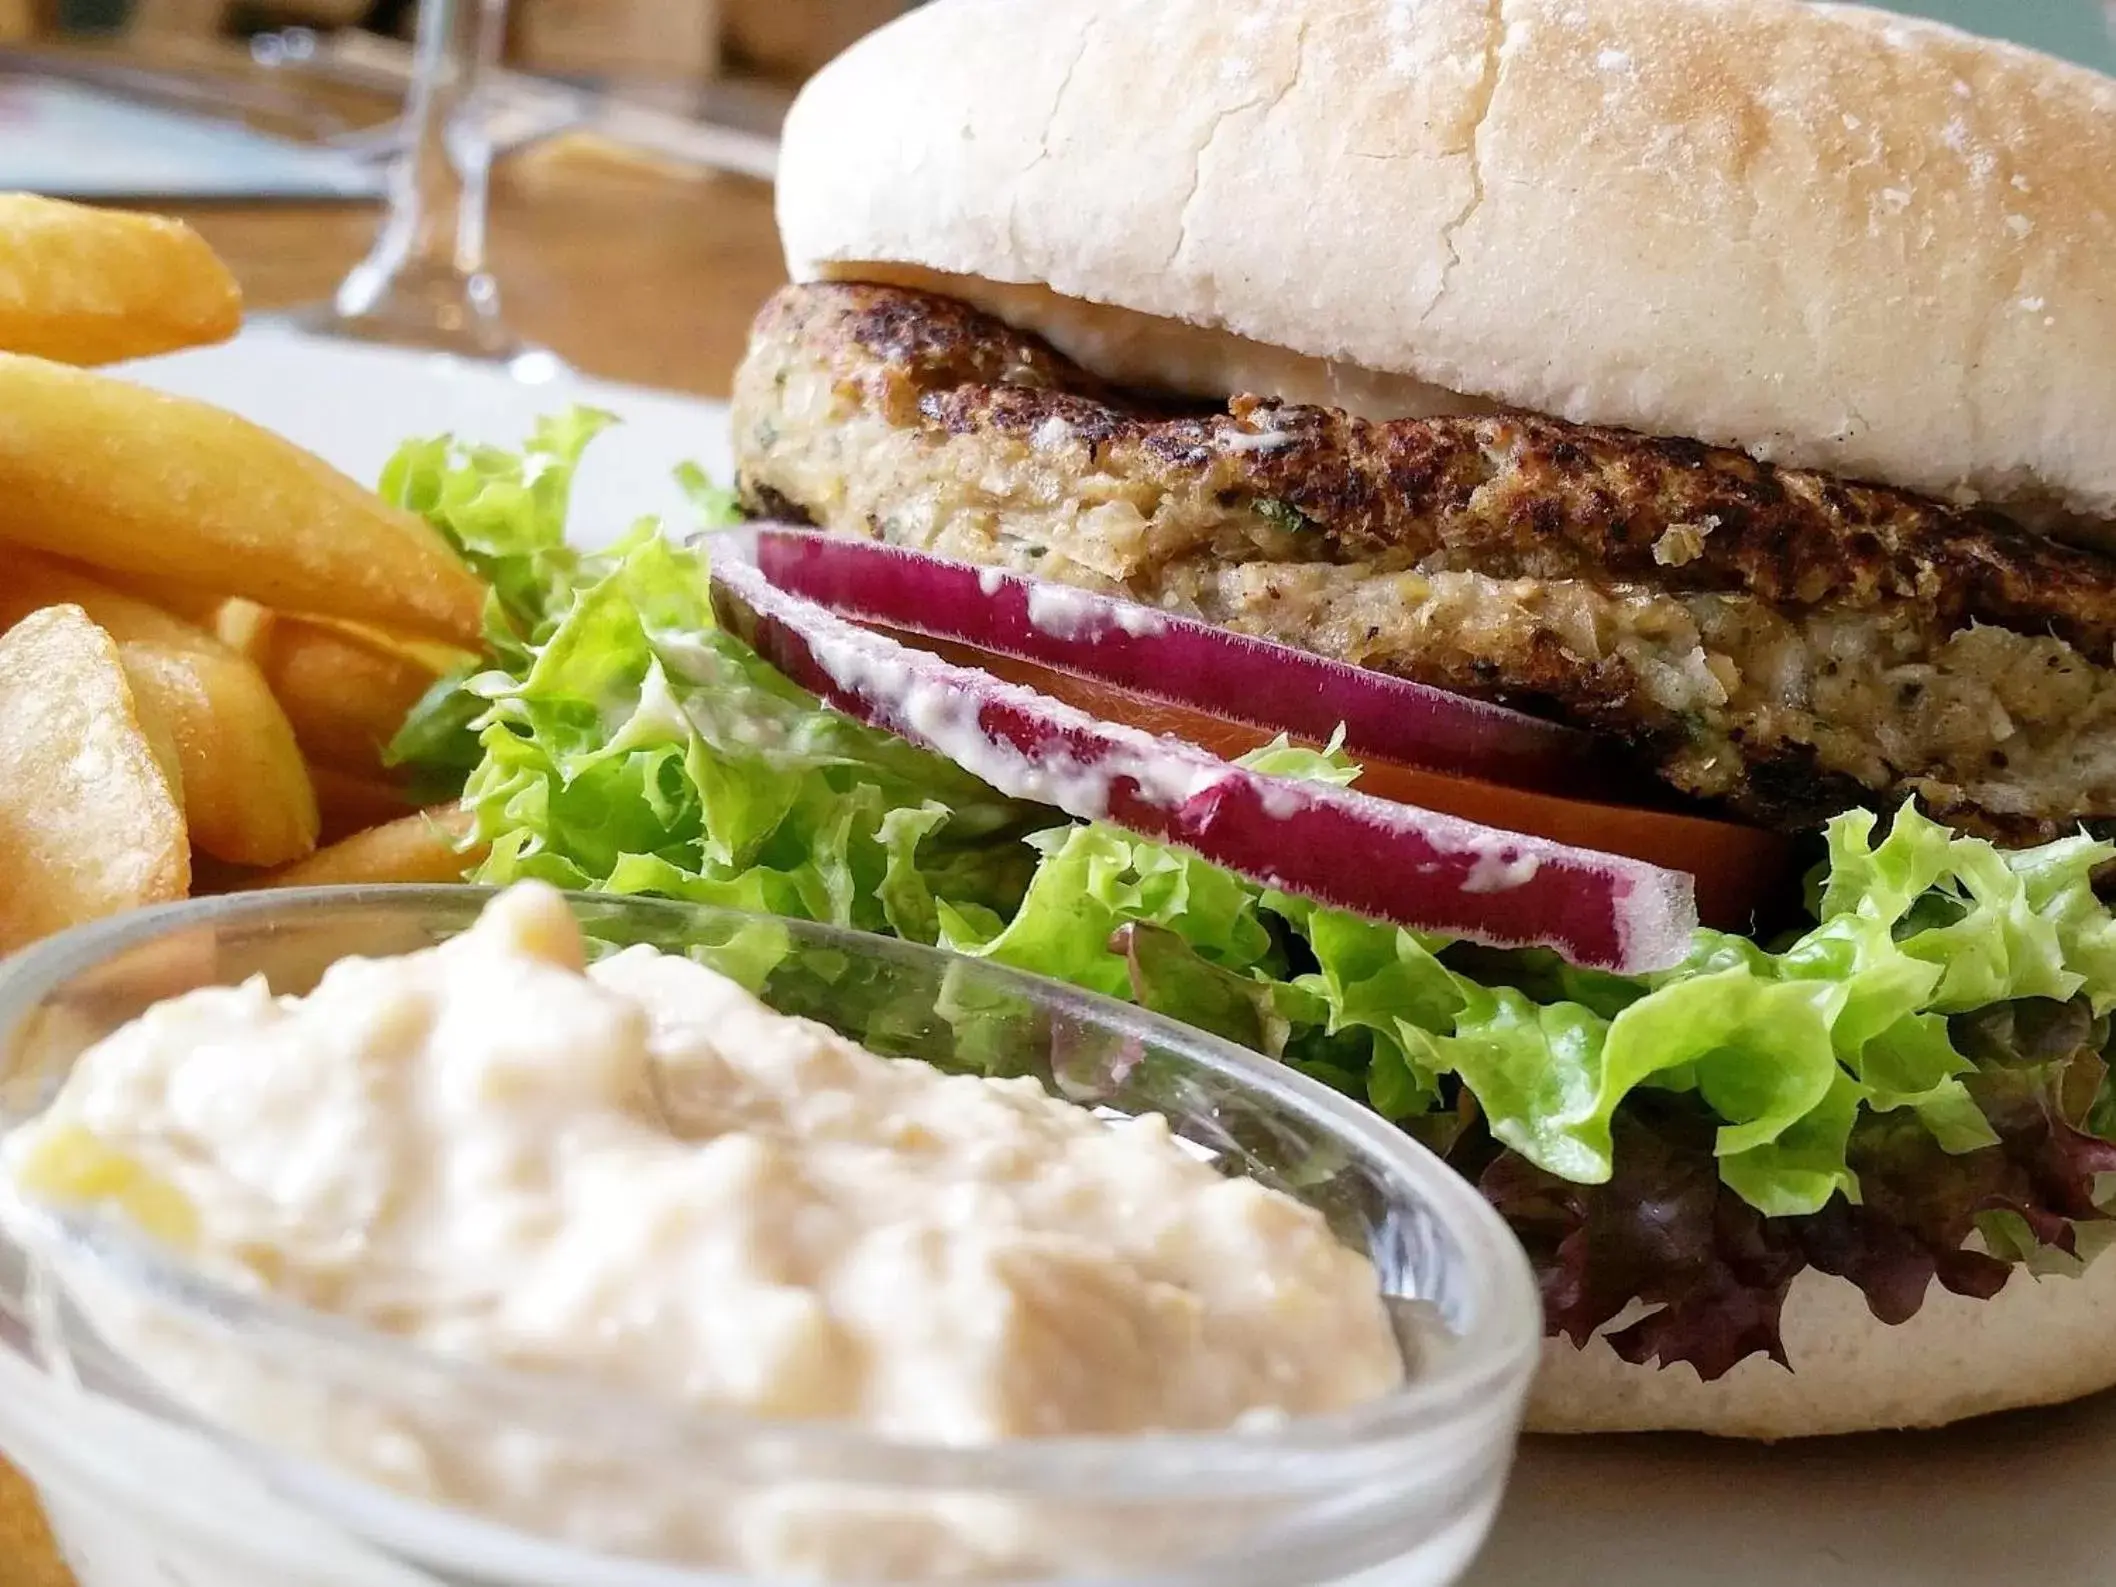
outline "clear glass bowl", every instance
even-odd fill
[[[840,1427],[685,1414],[576,1381],[474,1366],[215,1284],[120,1226],[6,1198],[0,1249],[0,1448],[36,1482],[83,1587],[572,1587],[813,1579],[820,1565],[861,1580],[1096,1581],[1229,1587],[1447,1583],[1461,1573],[1487,1531],[1510,1464],[1541,1328],[1533,1279],[1509,1232],[1474,1190],[1407,1137],[1328,1089],[1224,1042],[1114,1002],[976,961],[867,935],[686,905],[598,896],[572,900],[592,939],[688,952],[747,981],[775,1008],[820,1019],[882,1051],[992,1072],[1028,1073],[1076,1102],[1131,1113],[1154,1110],[1227,1171],[1267,1180],[1319,1208],[1382,1274],[1412,1371],[1404,1391],[1350,1413],[1239,1433],[1019,1441],[980,1449],[904,1446]],[[32,1117],[85,1047],[161,998],[262,973],[277,992],[304,992],[337,957],[408,952],[466,928],[488,896],[482,889],[390,887],[226,896],[144,912],[68,933],[0,965],[0,1123]]]

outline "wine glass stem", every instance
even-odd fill
[[[338,301],[342,314],[373,313],[390,294],[408,289],[430,297],[433,310],[444,318],[467,313],[478,321],[497,314],[497,295],[484,259],[491,141],[480,93],[497,59],[504,29],[506,0],[423,0],[418,11],[412,78],[404,111],[404,141],[389,170],[389,216],[372,252],[345,282]]]

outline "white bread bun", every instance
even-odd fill
[[[1859,8],[1765,0],[937,0],[866,39],[810,83],[786,124],[778,211],[792,273],[936,280],[1025,321],[1105,373],[1300,398],[1350,392],[1367,411],[1426,411],[1460,393],[1566,418],[1737,445],[1759,456],[1964,499],[1980,497],[2116,546],[2116,80],[2024,50]],[[1133,347],[1147,320],[1196,328]]]
[[[1248,390],[1386,417],[1498,405],[1742,447],[1760,457],[2003,506],[2116,549],[2116,82],[2024,50],[1864,10],[1783,0],[936,0],[857,45],[807,87],[786,124],[777,202],[791,273],[923,285],[988,307],[1111,379],[1214,397]],[[1926,1424],[2083,1394],[2116,1383],[2116,1255],[2076,1279],[2016,1277],[1990,1302],[1934,1292],[1909,1324],[1883,1327],[1847,1282],[1805,1272],[1788,1299],[1784,1334],[1794,1371],[1754,1358],[1709,1385],[1688,1368],[1632,1368],[1603,1346],[1549,1345],[1530,1424],[1551,1431],[1677,1428],[1764,1438]]]
[[[1547,1340],[1528,1415],[1529,1429],[1553,1433],[1678,1430],[1760,1439],[1935,1426],[1999,1410],[2063,1402],[2116,1385],[2116,1259],[2091,1262],[2082,1275],[2036,1278],[2018,1268],[1998,1296],[1980,1302],[1934,1288],[1917,1314],[1901,1326],[1879,1324],[1851,1283],[1809,1269],[1797,1276],[1785,1306],[1783,1336],[1791,1372],[1764,1357],[1750,1357],[1715,1382],[1703,1383],[1692,1367],[1638,1367],[1624,1362],[1598,1338],[1583,1351],[1562,1340]]]

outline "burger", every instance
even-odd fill
[[[2116,1385],[2116,1259],[2104,1260],[2116,1184],[2116,921],[2098,894],[2116,835],[2116,82],[2024,50],[1850,6],[1746,0],[936,0],[855,46],[807,87],[787,122],[777,205],[793,282],[762,309],[733,397],[741,532],[708,539],[710,610],[658,541],[545,577],[512,678],[482,682],[470,802],[494,848],[486,873],[695,896],[893,930],[1106,990],[1244,1041],[1366,1099],[1480,1185],[1516,1229],[1540,1274],[1550,1336],[1530,1423],[1551,1430],[1687,1429],[1765,1438],[1938,1423]],[[497,557],[488,522],[457,541]]]

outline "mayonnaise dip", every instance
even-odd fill
[[[952,1076],[919,1062],[878,1057],[815,1023],[779,1016],[731,981],[686,958],[636,946],[588,966],[581,932],[559,894],[531,884],[500,895],[473,928],[439,947],[393,959],[339,961],[307,997],[275,997],[260,979],[164,1002],[83,1054],[51,1107],[5,1142],[5,1168],[29,1198],[106,1203],[220,1278],[463,1360],[580,1375],[667,1407],[837,1422],[900,1440],[957,1445],[1055,1435],[1215,1429],[1336,1410],[1386,1394],[1402,1380],[1402,1356],[1369,1261],[1338,1242],[1319,1213],[1272,1189],[1222,1175],[1177,1142],[1157,1115],[1112,1121],[1046,1095],[1034,1080]],[[516,1491],[446,1495],[582,1535],[614,1530],[560,1511],[608,1493],[566,1492],[564,1463],[478,1460],[453,1450],[399,1486],[516,1484]],[[786,1567],[769,1549],[728,1563]],[[833,1561],[799,1558],[800,1574],[833,1574]]]

